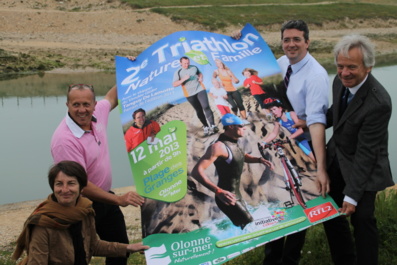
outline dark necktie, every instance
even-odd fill
[[[288,87],[290,76],[292,72],[292,70],[291,65],[289,65],[285,76],[284,79],[284,83],[286,88],[288,88]]]
[[[350,93],[350,92],[349,88],[345,88],[345,90],[342,96],[340,107],[340,114],[339,116],[341,117],[346,109],[349,102],[348,101]]]

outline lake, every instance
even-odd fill
[[[94,85],[97,94],[102,96],[115,84],[115,75],[110,73],[97,72],[93,73],[51,74],[28,76],[10,80],[0,81],[0,120],[2,124],[0,132],[0,176],[2,183],[0,190],[0,204],[10,203],[45,198],[51,191],[47,183],[47,172],[52,163],[50,152],[50,142],[53,132],[61,120],[66,114],[66,89],[69,84],[78,83],[85,83]],[[108,132],[113,175],[113,187],[121,187],[134,185],[124,145],[123,135],[118,110],[113,110],[110,117]],[[397,102],[397,91],[394,87],[394,76],[397,72],[397,66],[378,67],[373,70],[374,76],[388,89],[393,102]],[[390,158],[394,179],[397,183],[397,162],[396,138],[392,137],[397,131],[397,115],[394,110],[389,128],[389,146]],[[332,131],[327,131],[328,138]],[[330,79],[333,79],[334,75],[330,75]]]

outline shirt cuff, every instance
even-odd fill
[[[353,199],[346,195],[345,194],[344,201],[345,201],[355,206],[357,206],[357,202]]]

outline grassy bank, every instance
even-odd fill
[[[168,16],[175,22],[184,22],[186,21],[202,25],[207,29],[211,31],[223,29],[231,25],[237,26],[249,23],[260,30],[275,24],[281,24],[287,19],[300,19],[304,18],[307,23],[312,25],[323,26],[323,24],[331,22],[337,22],[339,28],[348,28],[349,24],[349,20],[362,20],[362,21],[381,18],[385,20],[390,19],[397,19],[397,6],[351,3],[337,3],[324,5],[323,4],[313,5],[280,5],[248,6],[221,6],[188,8],[161,8],[161,7],[150,9],[154,12]]]
[[[397,250],[394,243],[397,241],[397,211],[394,209],[397,204],[397,193],[395,189],[379,192],[376,202],[376,215],[378,226],[380,239],[379,264],[386,265],[397,264]],[[328,246],[322,224],[319,224],[308,229],[305,245],[302,251],[302,259],[300,264],[309,265],[327,265],[332,264]],[[264,247],[259,247],[226,263],[228,265],[252,265],[261,264],[264,256]],[[11,251],[4,251],[0,253],[0,264],[8,265],[15,264],[10,259]],[[130,258],[128,264],[141,265],[145,264],[144,256],[139,254],[133,254]],[[103,264],[103,258],[94,258],[91,264],[96,265]]]
[[[164,0],[160,1],[132,0],[120,0],[131,6],[138,12],[154,12],[169,17],[172,21],[182,24],[193,23],[193,29],[200,29],[228,34],[231,28],[241,27],[247,23],[254,25],[261,33],[278,31],[280,26],[285,20],[303,18],[309,24],[311,29],[344,29],[351,28],[354,23],[356,29],[362,24],[375,28],[390,25],[390,21],[397,21],[397,5],[394,0],[362,0],[340,1],[310,0],[303,1],[299,0],[251,0],[243,4],[237,0],[218,0],[214,6],[212,0],[203,0],[191,2],[186,6],[186,0]],[[23,52],[16,53],[0,49],[0,76],[18,73],[35,73],[63,67],[70,68],[80,68],[89,67],[97,69],[103,69],[114,71],[114,67],[112,63],[109,70],[109,59],[100,51],[93,57],[96,59],[81,62],[81,54],[64,56],[60,54],[40,52],[34,56]],[[333,65],[331,52],[334,42],[328,40],[320,39],[311,42],[311,51],[318,60],[328,69],[332,69]],[[397,45],[397,34],[385,34],[380,32],[375,34],[367,34],[371,39],[393,46]],[[272,50],[277,57],[282,54],[279,44],[269,43]],[[396,54],[388,54],[383,59],[395,61]],[[79,8],[64,12],[80,12]],[[123,52],[112,51],[116,54],[124,56]],[[136,50],[134,56],[142,51]]]

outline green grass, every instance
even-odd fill
[[[343,21],[347,18],[352,19],[356,19],[364,21],[370,19],[397,19],[397,6],[368,4],[338,3],[327,5],[303,5],[299,6],[293,5],[251,6],[232,7],[218,6],[215,8],[202,7],[192,8],[151,8],[152,11],[169,17],[175,22],[183,23],[187,21],[205,26],[209,30],[225,29],[228,25],[241,26],[248,23],[260,29],[273,24],[281,24],[287,19],[303,19],[309,24],[322,25],[326,22],[337,21]]]

